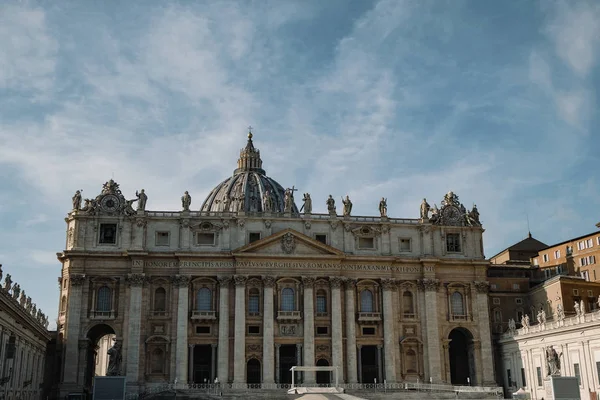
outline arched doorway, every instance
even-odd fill
[[[251,358],[247,363],[247,384],[261,384],[261,366],[260,362],[255,358]]]
[[[109,361],[108,350],[115,344],[116,334],[113,328],[106,324],[99,324],[94,326],[89,330],[87,335],[88,343],[87,342],[86,366],[84,380],[84,384],[86,388],[91,390],[94,376],[106,376]],[[125,370],[120,372],[124,374]]]
[[[450,333],[448,337],[450,339],[449,348],[450,373],[451,383],[458,385],[476,384],[475,380],[474,361],[474,353],[473,336],[467,329],[461,328],[455,328]]]
[[[331,372],[329,371],[317,371],[316,376],[316,383],[321,386],[329,386],[331,382]],[[325,367],[329,366],[329,362],[327,360],[323,359],[319,359],[316,364],[316,366],[325,366]]]

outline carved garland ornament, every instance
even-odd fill
[[[310,288],[314,287],[315,279],[314,277],[302,277],[303,284],[305,288]]]
[[[296,241],[294,235],[289,232],[285,234],[284,234],[281,239],[281,247],[284,253],[289,254],[293,253],[296,247]]]
[[[131,274],[128,274],[126,280],[129,285],[133,287],[141,287],[147,280],[145,274],[135,273]]]
[[[175,287],[180,288],[188,287],[190,281],[190,277],[185,275],[176,275],[171,278],[172,282]]]
[[[440,285],[440,281],[436,279],[423,279],[418,281],[418,286],[421,291],[434,291],[434,292],[438,291]]]
[[[86,280],[86,276],[82,274],[73,274],[69,276],[70,284],[73,286],[78,286],[82,285],[85,281]]]
[[[345,286],[347,290],[353,290],[355,289],[357,284],[357,280],[354,278],[345,278],[344,281]]]
[[[343,280],[341,277],[330,277],[329,279],[330,285],[332,289],[338,289],[341,287]]]
[[[218,278],[217,279],[221,287],[228,287],[232,279],[232,277],[230,276],[218,276]]]
[[[244,286],[246,282],[247,278],[247,276],[241,275],[236,275],[232,278],[234,279],[235,286]]]
[[[268,275],[262,277],[263,285],[265,287],[272,287],[275,285],[276,277],[274,276]]]
[[[381,285],[384,290],[393,290],[396,284],[396,280],[391,278],[384,278],[386,279],[381,279]]]
[[[473,284],[475,288],[478,293],[488,293],[490,288],[490,283],[486,281],[474,281]]]

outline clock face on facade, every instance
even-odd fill
[[[107,212],[112,212],[116,211],[119,207],[119,200],[117,196],[113,195],[107,195],[102,198],[101,203],[102,208]]]
[[[453,206],[446,206],[442,212],[444,220],[448,223],[454,224],[458,224],[460,220],[461,214],[460,216],[460,211],[457,207]]]

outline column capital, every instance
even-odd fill
[[[302,278],[303,286],[306,288],[311,288],[313,287],[315,282],[315,278],[311,276],[303,276]]]
[[[264,288],[265,287],[273,287],[275,284],[277,278],[275,277],[277,276],[268,275],[264,275],[266,276],[262,276],[262,280]]]
[[[345,278],[343,279],[346,289],[354,289],[356,288],[357,280],[358,279],[352,278]]]
[[[131,287],[141,287],[146,283],[147,279],[146,275],[142,273],[133,273],[127,275],[126,280],[127,284]]]
[[[190,280],[190,277],[186,275],[175,275],[171,277],[171,280],[174,286],[178,288],[187,288],[189,284]]]
[[[69,277],[70,285],[73,286],[80,286],[84,284],[84,283],[87,279],[86,275],[82,274],[70,274]]]
[[[335,277],[335,276],[329,278],[330,285],[332,289],[338,289],[341,287],[343,280],[341,277]]]
[[[233,278],[229,275],[221,275],[223,276],[218,276],[217,279],[221,287],[227,287],[230,283],[232,279]]]
[[[236,287],[243,286],[245,286],[245,284],[247,280],[248,277],[244,275],[234,275],[233,277],[234,283]]]
[[[490,283],[487,281],[474,281],[473,284],[474,287],[478,293],[488,293],[490,288]]]
[[[384,278],[382,279],[381,280],[381,285],[384,290],[392,290],[394,289],[396,284],[396,280],[392,278]]]
[[[417,284],[420,291],[430,291],[437,292],[439,288],[441,282],[437,279],[420,279],[422,280],[418,280]]]
[[[195,347],[195,344],[188,344],[188,346],[191,350],[192,349]]]

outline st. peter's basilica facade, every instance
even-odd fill
[[[488,311],[488,287],[479,214],[475,207],[468,212],[453,192],[445,194],[439,209],[422,202],[419,219],[388,217],[386,199],[381,199],[377,216],[353,216],[349,197],[336,207],[333,197],[326,200],[328,214],[313,214],[310,195],[304,193],[300,210],[294,202],[294,190],[286,189],[266,175],[250,134],[233,175],[215,187],[196,212],[187,191],[181,199],[182,211],[146,211],[147,195],[141,190],[133,201],[126,199],[116,181],[106,182],[97,198],[83,200],[79,191],[73,198],[73,209],[68,215],[66,249],[57,255],[62,263],[60,313],[58,326],[61,369],[60,394],[89,391],[95,374],[126,376],[128,391],[138,391],[163,382],[196,383],[210,382],[262,384],[266,387],[291,382],[290,366],[338,366],[340,382],[357,383],[423,381],[481,385],[493,384],[494,377]],[[328,383],[331,377],[327,372],[304,372],[304,383]],[[116,338],[106,358],[106,334]],[[102,359],[109,365],[97,368]]]

